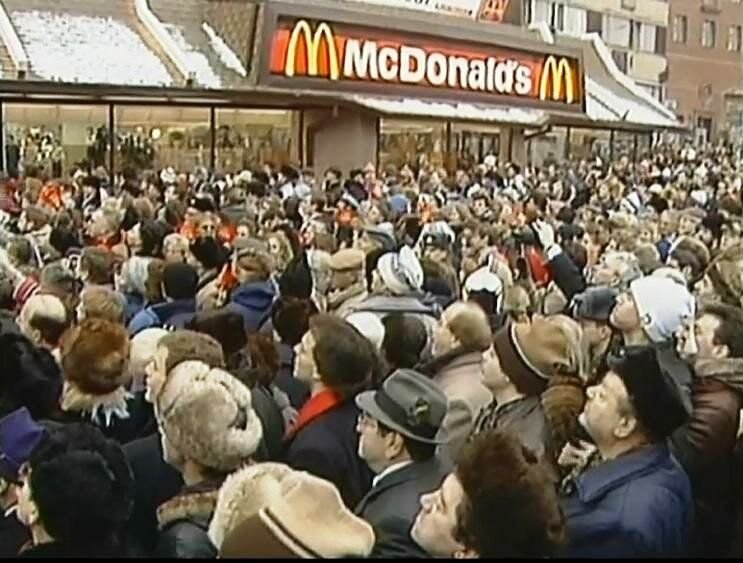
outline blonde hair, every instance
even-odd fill
[[[105,287],[91,287],[84,290],[81,295],[81,303],[86,318],[96,318],[106,320],[115,323],[122,323],[124,316],[124,307],[117,293]]]
[[[456,338],[461,346],[468,351],[485,351],[492,343],[492,332],[486,314],[478,304],[467,302],[456,302],[448,307],[444,314],[450,331]]]

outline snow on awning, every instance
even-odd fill
[[[485,122],[497,122],[530,126],[538,126],[547,121],[549,116],[544,111],[531,108],[486,105],[458,102],[440,102],[407,98],[403,99],[383,98],[354,95],[347,98],[363,107],[385,114],[394,115],[406,115],[420,117],[440,118],[456,120],[471,120]]]
[[[614,121],[663,128],[672,128],[678,125],[675,121],[669,119],[649,105],[642,102],[633,96],[620,96],[586,75],[586,112],[591,120],[606,122]]]

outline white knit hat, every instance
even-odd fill
[[[234,470],[248,460],[256,452],[263,434],[262,425],[252,407],[250,390],[240,381],[231,374],[198,361],[184,361],[171,370],[164,387],[157,399],[156,414],[166,448],[171,447],[178,453],[208,468],[229,472]]]
[[[385,334],[385,329],[383,324],[379,317],[375,313],[361,311],[353,313],[347,316],[344,320],[356,328],[377,350],[381,349]]]
[[[403,246],[398,253],[388,253],[383,255],[379,260],[377,268],[382,279],[386,287],[395,294],[403,294],[413,291],[420,290],[423,285],[424,279],[424,273],[419,260],[411,248],[407,246]]]
[[[669,341],[677,330],[682,327],[685,321],[695,316],[695,300],[686,287],[670,277],[650,275],[633,281],[630,285],[630,290],[634,300],[642,326],[644,330],[652,342],[657,343]]]

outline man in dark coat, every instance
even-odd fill
[[[309,330],[304,336],[297,350],[295,371],[297,376],[312,383],[312,396],[298,413],[297,420],[288,432],[285,462],[294,469],[303,470],[330,481],[336,485],[346,506],[353,509],[371,487],[372,472],[358,454],[357,420],[360,413],[353,399],[361,391],[368,389],[373,365],[373,350],[370,343],[353,327],[345,321],[332,315],[323,314],[312,317]]]
[[[437,489],[452,468],[448,460],[440,459],[436,454],[437,445],[446,442],[447,435],[441,429],[447,410],[447,398],[432,380],[414,370],[398,370],[389,377],[380,390],[366,392],[357,396],[356,402],[362,412],[358,425],[359,440],[359,454],[376,474],[372,487],[356,509],[356,513],[373,526],[376,540],[371,557],[408,558],[427,558],[424,550],[412,540],[410,532],[420,507],[420,497]]]
[[[569,542],[565,557],[681,557],[687,555],[693,520],[693,502],[689,480],[685,472],[672,456],[666,443],[668,436],[687,419],[687,415],[679,387],[661,368],[653,350],[648,347],[625,352],[623,356],[609,358],[610,370],[599,385],[588,388],[588,399],[579,420],[596,444],[603,461],[585,472],[569,485],[569,493],[561,504],[568,523]]]

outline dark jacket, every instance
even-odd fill
[[[338,489],[346,506],[353,509],[371,487],[372,474],[366,463],[358,455],[358,435],[356,431],[357,420],[360,413],[352,398],[319,415],[288,440],[285,458],[286,463],[294,469],[303,470],[334,483]],[[305,407],[311,407],[312,398]]]
[[[298,410],[305,404],[310,397],[310,389],[308,385],[294,376],[294,351],[292,347],[280,342],[277,346],[280,364],[278,372],[274,380],[274,384],[289,397],[290,402],[293,407]]]
[[[586,288],[586,283],[584,278],[578,267],[574,264],[570,257],[563,251],[558,254],[549,262],[549,266],[552,278],[555,283],[565,296],[569,303],[575,295],[583,292]]]
[[[375,535],[375,544],[370,557],[399,558],[428,558],[427,554],[410,536],[411,528],[420,509],[420,497],[437,489],[452,469],[451,463],[434,457],[426,461],[405,466],[383,477],[365,496],[357,507],[355,513],[373,526]]]
[[[0,518],[0,559],[16,557],[19,553],[22,547],[31,541],[30,531],[18,519],[15,514],[11,514]]]
[[[158,530],[156,513],[158,506],[176,495],[183,485],[180,473],[165,462],[163,458],[160,435],[156,433],[134,441],[124,446],[124,452],[133,472],[135,487],[134,506],[129,522],[126,528],[132,541],[138,545],[149,555],[154,550],[158,539]]]
[[[663,443],[638,449],[589,469],[576,479],[570,495],[562,499],[562,507],[567,520],[568,534],[568,545],[564,556],[569,557],[681,557],[688,554],[688,545],[694,519],[691,489],[687,475]]]
[[[194,317],[196,310],[196,303],[195,299],[187,299],[160,303],[146,307],[146,308],[138,313],[130,322],[128,326],[129,333],[133,336],[145,329],[157,327],[171,326],[175,328],[184,328],[187,323]]]
[[[106,437],[114,440],[123,445],[137,439],[145,437],[156,431],[157,427],[154,416],[152,405],[144,399],[144,392],[139,392],[127,400],[127,410],[129,414],[129,418],[120,418],[113,415],[107,425],[102,414],[98,412],[97,419],[93,419],[90,412],[70,411],[64,411],[60,418],[60,422],[66,423],[85,422],[99,428]]]
[[[242,316],[245,328],[248,333],[253,333],[258,331],[270,318],[271,308],[276,295],[276,286],[272,280],[268,280],[264,282],[256,282],[244,284],[236,288],[232,294],[229,309],[237,312]]]
[[[670,443],[672,452],[689,475],[694,495],[697,522],[694,537],[694,554],[701,556],[721,556],[728,547],[734,523],[736,482],[739,476],[736,471],[734,454],[742,404],[740,393],[713,376],[695,377],[692,389],[693,410],[690,420],[672,435]]]
[[[256,384],[251,389],[252,406],[261,422],[263,434],[259,447],[254,457],[257,462],[272,461],[280,461],[284,448],[285,423],[281,411],[276,403],[270,390],[261,384]]]
[[[134,293],[125,293],[124,296],[126,303],[124,310],[124,321],[128,326],[134,317],[145,309],[146,303],[146,299],[141,295]]]
[[[114,544],[102,543],[96,540],[96,538],[91,538],[91,541],[83,546],[72,546],[57,542],[54,542],[25,547],[18,555],[19,558],[43,558],[47,559],[68,558],[90,558],[103,559],[114,558],[135,557],[141,554],[134,553],[124,544]]]
[[[154,553],[155,557],[174,558],[216,558],[217,551],[208,536],[208,529],[215,507],[221,481],[206,481],[195,485],[186,487],[175,497],[161,505],[157,512],[160,529],[157,545]]]

